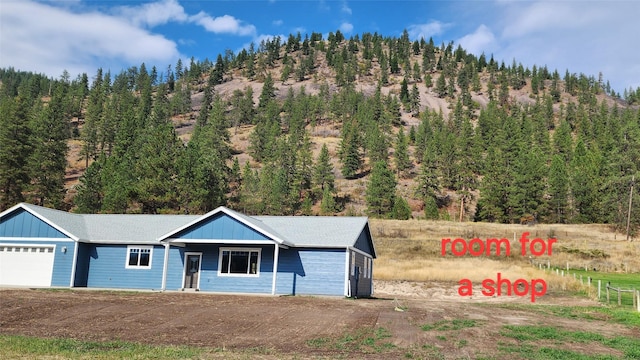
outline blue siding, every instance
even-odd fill
[[[0,237],[20,237],[43,238],[68,238],[68,237],[50,225],[41,220],[24,209],[20,208],[6,215],[0,219]]]
[[[354,248],[358,249],[368,254],[373,255],[373,250],[372,241],[369,230],[368,225],[367,225],[360,234],[355,244],[354,243]]]
[[[259,277],[226,276],[218,276],[219,251],[220,247],[231,247],[227,244],[225,245],[191,245],[185,248],[170,248],[169,267],[167,278],[167,290],[175,290],[183,288],[184,256],[185,252],[202,252],[202,259],[200,275],[200,290],[204,291],[219,292],[250,293],[271,293],[273,262],[273,256],[274,246],[260,246],[250,245],[237,247],[252,248],[261,248],[260,269]]]
[[[315,295],[336,295],[340,296],[344,295],[345,267],[345,250],[335,249],[285,249],[280,251],[280,257],[277,281],[277,294],[291,294],[298,295],[302,294]]]
[[[265,235],[255,230],[225,214],[218,214],[212,217],[190,227],[177,234],[174,238],[189,239],[213,239],[236,240],[270,240]]]
[[[51,282],[51,286],[58,287],[68,287],[70,284],[74,253],[74,248],[75,242],[72,240],[68,240],[34,241],[16,241],[13,239],[9,241],[5,241],[6,243],[17,244],[51,245],[55,245],[54,254],[54,264]],[[67,249],[65,253],[61,252],[64,247]]]
[[[86,287],[109,288],[136,289],[161,289],[162,276],[164,257],[164,246],[154,246],[152,253],[151,268],[147,269],[127,269],[125,266],[128,258],[127,245],[112,245],[90,244],[88,249],[88,267]]]

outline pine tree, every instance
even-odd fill
[[[42,206],[49,205],[55,208],[62,208],[65,194],[64,183],[65,171],[67,163],[66,159],[68,148],[67,141],[70,135],[68,120],[65,116],[64,110],[68,87],[62,83],[58,83],[53,91],[53,95],[47,106],[41,106],[35,110],[36,115],[32,128],[34,148],[30,161],[31,176],[33,185],[33,195],[36,199],[36,203]]]
[[[392,172],[387,166],[386,162],[381,161],[374,163],[370,176],[366,191],[367,210],[369,214],[375,217],[389,217],[391,214],[395,203],[396,193],[396,180]]]
[[[411,218],[411,209],[408,203],[404,198],[400,196],[396,196],[391,215],[391,218],[399,220],[406,220]]]
[[[27,189],[30,178],[28,160],[33,147],[30,141],[31,131],[29,127],[29,109],[24,107],[28,105],[20,94],[16,99],[0,95],[0,145],[0,189],[0,212],[16,203],[24,201],[24,193]]]
[[[355,130],[351,130],[346,132],[341,143],[341,159],[343,164],[342,173],[347,179],[355,178],[361,169],[363,162],[359,144],[359,136]]]
[[[555,223],[564,223],[568,220],[569,208],[568,202],[569,186],[569,176],[566,167],[566,163],[561,155],[554,155],[549,170],[548,180],[549,192],[550,217],[549,220]]]
[[[407,138],[404,134],[404,130],[402,126],[398,132],[395,145],[394,158],[395,160],[396,170],[398,174],[402,174],[411,169],[412,165],[408,152],[408,143]]]
[[[328,187],[323,190],[322,194],[321,205],[320,211],[322,215],[328,215],[333,214],[336,210],[336,203],[334,195]]]
[[[330,157],[328,149],[325,143],[323,145],[316,161],[313,173],[313,183],[321,189],[323,193],[327,188],[330,192],[334,192],[334,183],[335,177],[333,173],[333,166],[330,161]]]
[[[259,97],[259,101],[258,106],[259,109],[265,109],[269,103],[273,101],[276,97],[274,83],[270,73],[269,73],[265,79],[263,85],[261,93]]]

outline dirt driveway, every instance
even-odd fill
[[[277,354],[330,356],[344,353],[344,348],[313,346],[320,339],[336,339],[365,330],[385,329],[388,333],[384,341],[394,346],[389,351],[379,354],[368,354],[366,358],[402,356],[410,349],[420,348],[426,345],[437,347],[446,358],[471,357],[494,352],[502,326],[547,323],[570,329],[620,335],[640,336],[638,330],[604,322],[586,323],[577,319],[556,318],[511,308],[494,309],[490,301],[528,304],[528,300],[516,298],[473,300],[444,296],[455,291],[451,286],[439,284],[391,284],[382,287],[387,293],[378,292],[378,299],[350,299],[321,297],[285,296],[281,297],[259,296],[219,295],[199,293],[184,293],[116,292],[77,290],[0,290],[0,333],[26,335],[40,337],[61,337],[97,341],[120,340],[153,344],[172,344],[202,346],[220,349],[266,348],[274,350]],[[484,325],[459,330],[447,339],[441,335],[420,329],[422,325],[453,319],[473,319]],[[557,297],[543,297],[541,305],[567,302],[573,305],[595,305],[591,301]],[[416,289],[415,296],[406,296],[406,292],[399,290],[402,286]],[[462,338],[469,339],[462,348],[452,342]]]

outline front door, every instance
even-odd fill
[[[187,253],[185,260],[185,266],[184,289],[199,289],[199,276],[202,253]]]

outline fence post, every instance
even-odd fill
[[[640,290],[638,290],[637,293],[637,311],[640,312]]]
[[[620,307],[621,303],[621,288],[616,289],[618,290],[618,304]]]
[[[598,280],[598,301],[600,300],[601,296],[601,280]]]
[[[607,284],[606,288],[606,292],[607,304],[609,304],[610,300],[610,296],[609,287]]]
[[[632,290],[633,309],[634,307],[634,310],[637,306],[636,299],[636,295],[635,297],[636,291],[634,287]]]

